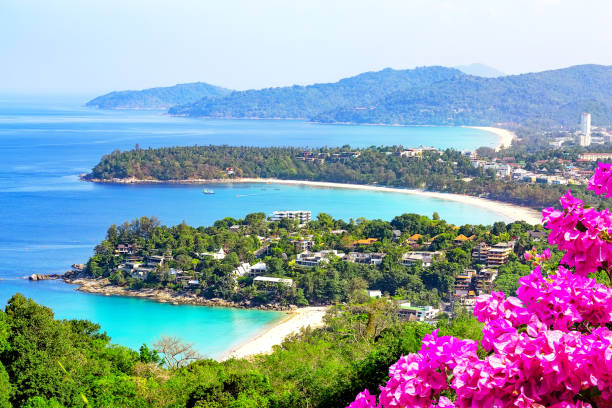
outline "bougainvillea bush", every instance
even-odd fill
[[[450,407],[504,408],[509,407],[554,407],[558,408],[581,407],[599,408],[612,406],[612,289],[592,278],[596,274],[609,284],[612,266],[612,215],[608,209],[601,211],[586,206],[569,192],[560,199],[562,209],[547,208],[543,212],[543,223],[550,231],[548,242],[565,252],[560,265],[553,273],[546,272],[540,265],[550,257],[550,252],[525,254],[525,258],[535,264],[532,273],[520,279],[517,297],[506,297],[502,291],[477,297],[474,314],[484,325],[481,345],[487,353],[485,358],[478,358],[476,341],[437,335],[437,330],[424,338],[420,352],[401,357],[389,370],[389,380],[380,390],[377,397],[366,390],[359,394],[349,408]],[[612,197],[612,165],[600,163],[589,183],[589,190]]]

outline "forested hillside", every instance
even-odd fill
[[[206,98],[191,104],[170,108],[170,114],[216,118],[286,118],[303,119],[327,123],[343,122],[418,125],[489,125],[497,123],[532,123],[548,126],[560,125],[576,126],[583,111],[591,112],[596,125],[612,124],[612,67],[597,65],[583,65],[536,73],[488,78],[467,75],[455,69],[440,67],[424,67],[411,70],[386,70],[362,74],[333,83],[234,92],[226,97],[214,99]]]
[[[393,123],[401,124],[486,125],[497,123],[535,123],[552,126],[556,125],[575,126],[578,122],[581,111],[592,112],[594,124],[612,124],[612,67],[585,65],[551,71],[494,78],[465,76],[437,82],[427,87],[412,89],[408,92],[396,91],[378,101],[369,109],[357,109],[353,106],[347,106],[319,114],[312,119],[320,122]]]
[[[345,106],[349,106],[359,109],[366,109],[391,92],[427,87],[436,82],[456,78],[464,74],[455,69],[442,67],[425,67],[409,70],[399,70],[387,69],[377,72],[368,72],[332,83],[262,89],[258,90],[236,91],[226,97],[213,100],[206,98],[192,104],[174,107],[169,110],[170,114],[202,117],[235,118],[278,118],[309,119],[322,112]]]
[[[321,181],[362,184],[374,184],[398,187],[414,188],[487,197],[496,200],[539,208],[557,205],[559,196],[568,190],[566,185],[529,184],[495,178],[495,174],[473,166],[468,157],[452,149],[441,152],[435,151],[426,151],[418,157],[403,157],[399,155],[401,147],[384,147],[363,149],[337,148],[323,148],[306,151],[302,148],[271,147],[191,146],[151,149],[140,149],[123,152],[117,151],[103,157],[86,178],[95,181],[111,181],[115,179],[127,179],[161,181],[181,181],[222,179],[229,180],[242,177]],[[585,186],[573,185],[572,192],[595,205],[603,205],[602,199],[585,194]],[[540,154],[517,154],[516,159],[531,163],[545,157]],[[576,160],[577,152],[562,157]],[[550,155],[559,154],[563,156],[563,152],[554,152]],[[227,170],[231,167],[231,175]]]
[[[214,98],[224,96],[230,93],[230,90],[205,83],[200,82],[196,83],[180,84],[169,87],[161,87],[135,91],[120,91],[112,92],[98,97],[88,102],[85,106],[103,109],[161,109],[165,110],[174,105],[194,102],[202,98]]]

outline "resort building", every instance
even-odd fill
[[[476,286],[480,293],[487,293],[491,291],[493,283],[496,278],[498,273],[497,269],[482,269],[476,274],[477,281]]]
[[[454,238],[453,242],[455,245],[459,245],[463,244],[468,241],[470,241],[474,239],[474,235],[468,237],[463,234],[461,234]]]
[[[398,317],[403,320],[414,321],[431,322],[435,320],[437,316],[440,312],[440,310],[432,307],[433,306],[411,306],[410,302],[408,302],[399,304],[398,313]]]
[[[583,153],[579,155],[579,160],[586,161],[608,161],[612,160],[612,153]]]
[[[289,278],[282,278],[262,276],[258,276],[252,281],[259,287],[274,287],[279,284],[282,284],[288,287],[293,286],[293,280]]]
[[[126,254],[130,255],[133,254],[134,250],[132,244],[120,244],[117,246],[116,253],[121,254]]]
[[[422,262],[422,267],[430,267],[433,262],[442,258],[444,253],[440,251],[431,252],[433,251],[413,251],[403,255],[401,263],[406,266],[412,266],[418,261]]]
[[[406,242],[409,245],[414,246],[418,245],[419,239],[420,241],[423,237],[422,235],[417,233],[418,234],[414,234],[407,239]]]
[[[370,245],[379,240],[376,238],[368,238],[366,239],[360,239],[355,241],[351,244],[353,247],[357,246],[366,245]]]
[[[310,251],[303,252],[297,255],[296,260],[296,264],[303,267],[315,267],[325,263],[329,262],[329,257],[332,256],[342,257],[345,255],[343,253],[336,250],[323,250],[325,251],[313,252],[308,252]]]
[[[511,253],[513,253],[515,241],[510,241],[510,242],[500,243],[494,245],[488,250],[487,257],[487,266],[494,267],[502,265],[508,262],[509,257]]]
[[[455,279],[455,296],[467,295],[470,290],[472,286],[472,281],[476,274],[476,270],[471,269],[467,269],[459,273],[459,274]]]
[[[286,218],[289,219],[297,219],[301,225],[302,224],[311,221],[311,211],[298,210],[294,211],[274,211],[270,218],[271,221],[279,221]]]
[[[314,241],[311,239],[301,239],[297,240],[290,241],[292,242],[294,246],[296,251],[301,251],[301,252],[305,251],[309,251],[313,249],[314,245]]]
[[[472,252],[472,256],[473,262],[482,264],[486,264],[488,255],[488,252],[491,247],[485,243],[484,242],[480,242],[479,244],[475,246]]]
[[[239,277],[247,276],[252,277],[259,276],[265,274],[267,270],[267,265],[263,262],[259,262],[254,265],[249,265],[251,264],[245,262],[240,265],[234,270],[234,274]]]
[[[377,265],[381,264],[386,254],[384,253],[370,253],[350,252],[345,256],[345,260],[356,263],[372,265]]]
[[[224,259],[226,254],[225,253],[222,247],[218,251],[214,252],[206,252],[198,254],[199,258],[206,257],[211,257],[216,260],[222,260]]]

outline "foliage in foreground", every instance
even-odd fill
[[[288,339],[271,354],[225,361],[201,360],[174,368],[160,360],[158,353],[145,346],[138,352],[110,343],[109,337],[100,333],[98,325],[85,321],[55,320],[51,310],[19,295],[15,295],[0,314],[0,407],[155,407],[267,407],[274,408],[337,407],[346,405],[360,389],[378,384],[385,378],[388,366],[401,355],[418,351],[422,337],[434,329],[424,323],[404,323],[396,320],[390,303],[382,301],[333,308],[326,317],[326,328],[305,331]],[[445,321],[438,326],[442,333],[478,338],[481,326],[474,318],[464,315],[451,324]]]
[[[502,291],[480,296],[475,303],[474,315],[485,324],[480,346],[487,352],[485,357],[478,355],[478,342],[440,335],[436,332],[426,336],[419,352],[403,356],[390,367],[388,380],[377,398],[366,389],[350,404],[349,408],[434,407],[456,408],[479,407],[524,407],[587,408],[612,406],[612,291],[610,287],[612,251],[612,215],[608,209],[597,211],[568,193],[561,198],[562,211],[550,208],[543,211],[544,226],[551,230],[548,240],[565,253],[558,268],[551,269],[547,263],[551,253],[535,254],[527,253],[526,258],[534,260],[535,268],[532,273],[519,279],[517,297],[506,297]],[[589,184],[589,190],[612,197],[612,164],[600,164]]]

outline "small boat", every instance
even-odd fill
[[[203,192],[205,194],[215,194],[215,192],[213,190],[209,189],[203,189],[202,193]]]

